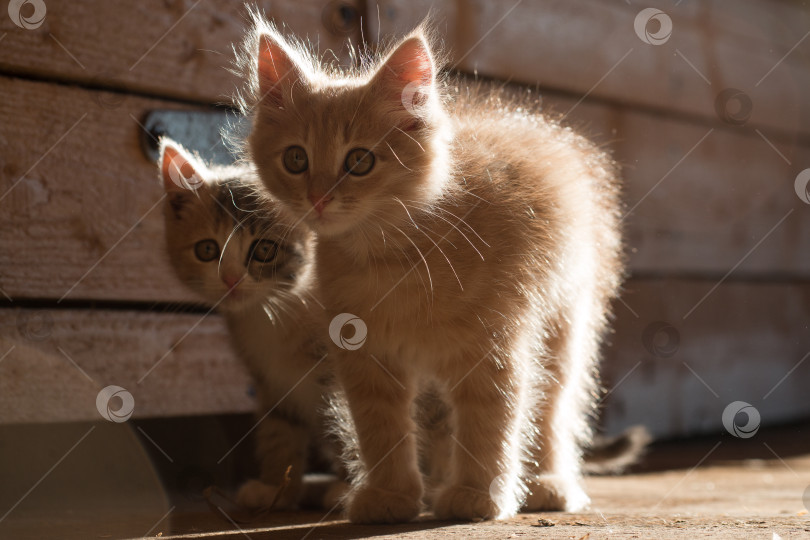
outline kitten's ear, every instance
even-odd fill
[[[177,143],[167,138],[161,138],[160,143],[160,157],[158,162],[163,186],[171,206],[177,216],[196,191],[205,187],[204,174],[205,174],[204,165],[197,160]]]
[[[371,84],[390,100],[396,108],[405,110],[412,115],[416,115],[428,101],[430,96],[434,89],[436,72],[435,64],[431,54],[430,47],[424,36],[419,32],[407,38],[388,56],[372,79]]]
[[[280,36],[274,33],[266,33],[259,36],[259,48],[257,60],[259,87],[261,99],[280,106],[283,101],[283,88],[292,86],[297,80],[301,79],[301,72],[285,42]]]
[[[403,88],[409,84],[415,83],[421,86],[432,86],[435,74],[435,69],[429,46],[425,38],[420,32],[405,39],[388,57],[379,69],[375,79]]]

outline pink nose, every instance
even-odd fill
[[[333,195],[324,194],[320,194],[313,192],[309,192],[308,197],[317,213],[321,215],[325,207],[328,203],[334,199]]]
[[[229,290],[233,290],[237,286],[241,280],[240,276],[224,275],[223,274],[222,279],[223,283],[227,286]]]

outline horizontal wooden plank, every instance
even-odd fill
[[[0,160],[0,289],[12,298],[54,298],[164,302],[195,300],[175,279],[163,252],[163,224],[158,201],[161,196],[154,165],[141,154],[137,120],[149,109],[172,106],[166,102],[130,96],[113,102],[114,94],[0,77],[0,90],[6,98],[0,105],[0,116],[10,119],[0,125],[0,140],[6,149]],[[810,252],[796,247],[810,244],[810,211],[795,194],[794,180],[802,166],[790,165],[761,137],[728,129],[714,129],[635,111],[591,103],[576,104],[573,100],[544,96],[547,108],[564,112],[573,109],[565,121],[581,127],[614,150],[625,171],[626,228],[632,271],[646,273],[700,273],[720,276],[738,265],[737,275],[781,275],[806,276],[810,274]],[[810,160],[807,146],[780,144],[777,149],[795,164]]]
[[[163,219],[159,202],[163,192],[157,180],[156,166],[145,158],[140,148],[138,119],[149,109],[173,106],[166,102],[128,96],[122,101],[108,101],[118,96],[106,93],[0,77],[0,117],[8,119],[0,124],[0,142],[5,150],[0,158],[0,218],[2,225],[0,259],[0,288],[10,297],[126,300],[141,301],[189,301],[194,299],[174,277],[164,252]]]
[[[810,164],[810,146],[793,141],[789,143],[769,141],[754,133],[690,123],[628,109],[612,107],[545,95],[544,102],[548,109],[567,114],[566,121],[580,127],[612,151],[623,169],[625,214],[624,223],[630,268],[635,273],[662,274],[690,273],[721,276],[734,268],[737,275],[806,276],[810,274],[810,252],[797,247],[810,244],[810,207],[797,196],[795,186],[797,175]]]
[[[228,412],[247,412],[253,409],[249,378],[230,350],[224,325],[218,315],[153,313],[124,311],[87,310],[1,309],[0,317],[0,423],[17,423],[55,421],[97,420],[102,418],[96,407],[96,398],[101,390],[110,385],[121,386],[134,397],[134,417],[173,416]]]
[[[658,437],[671,437],[722,430],[722,411],[732,401],[745,401],[757,408],[764,423],[775,424],[810,415],[810,405],[804,397],[810,374],[810,362],[805,361],[810,345],[805,323],[810,317],[810,284],[720,283],[683,280],[630,280],[621,302],[616,302],[616,319],[601,369],[608,396],[603,400],[601,426],[612,434],[631,424],[643,423]],[[134,396],[136,417],[251,411],[248,378],[228,347],[225,329],[217,315],[144,313],[124,311],[2,309],[0,317],[0,423],[10,423],[99,419],[95,401],[98,392],[109,384],[123,387]]]
[[[0,35],[4,36],[0,54],[0,72],[31,75],[213,103],[228,101],[234,89],[234,76],[227,71],[233,57],[231,45],[241,41],[247,21],[244,3],[224,0],[179,0],[175,1],[149,0],[134,2],[124,0],[48,2],[45,20],[38,28],[29,30],[18,28],[7,15],[0,18]],[[359,13],[354,0],[262,0],[254,3],[276,22],[299,36],[311,39],[328,59],[333,57],[325,52],[331,50],[345,62],[348,55],[343,43],[350,38],[356,45],[359,35]]]
[[[676,280],[630,280],[620,303],[616,303],[617,320],[611,346],[607,349],[602,369],[605,387],[611,391],[604,401],[602,421],[607,432],[616,433],[630,425],[644,423],[657,438],[723,432],[722,415],[731,402],[742,401],[753,405],[760,413],[763,426],[793,421],[810,416],[810,402],[806,399],[810,370],[810,335],[807,331],[807,322],[810,318],[810,284],[724,283],[714,288],[717,282]]]
[[[721,123],[717,105],[726,117],[743,118],[751,125],[764,126],[786,137],[810,133],[810,109],[805,104],[803,88],[810,87],[810,67],[807,62],[810,40],[803,40],[810,23],[810,8],[787,2],[736,2],[732,0],[674,3],[661,0],[642,5],[594,0],[556,0],[541,2],[422,0],[378,0],[368,4],[373,16],[368,18],[371,38],[387,38],[392,34],[404,34],[421,22],[431,9],[437,24],[438,35],[450,51],[450,65],[462,71],[626,103],[700,116]],[[673,24],[671,34],[660,46],[643,42],[633,25],[642,8],[657,6]],[[720,96],[727,87],[744,91],[746,104]],[[657,35],[661,22],[652,21],[640,31],[640,36],[649,40],[644,30]]]

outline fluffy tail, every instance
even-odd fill
[[[637,425],[627,428],[622,434],[613,437],[596,436],[591,446],[585,450],[583,468],[584,474],[595,475],[601,475],[618,474],[622,472],[628,467],[638,462],[645,452],[652,439],[647,429],[641,425]]]

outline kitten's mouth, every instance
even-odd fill
[[[327,225],[333,221],[333,217],[331,212],[327,213],[326,211],[318,212],[312,209],[304,216],[306,222],[312,226],[318,228],[322,226]]]
[[[244,298],[244,292],[239,290],[236,288],[232,288],[225,292],[221,303],[226,306],[232,306],[241,303]]]

